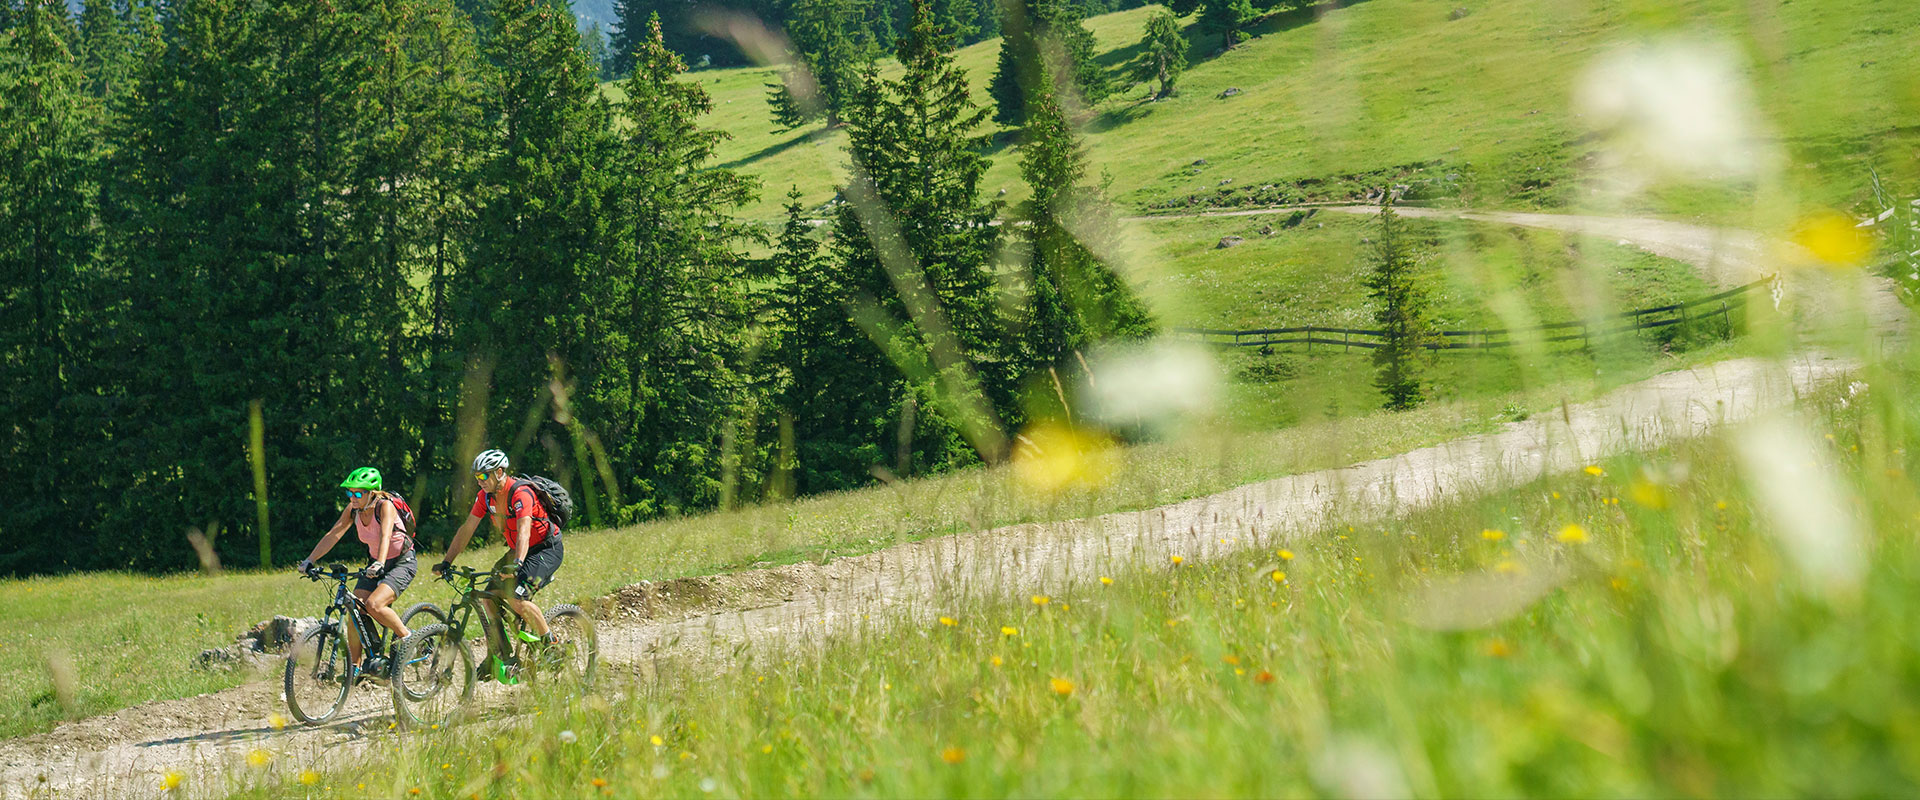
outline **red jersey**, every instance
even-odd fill
[[[507,480],[506,493],[509,498],[504,521],[497,516],[493,493],[480,491],[470,512],[472,516],[491,517],[510,548],[514,545],[514,538],[517,534],[519,519],[531,517],[528,548],[535,547],[545,540],[552,530],[546,511],[530,485],[518,482],[509,476]]]

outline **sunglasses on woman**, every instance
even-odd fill
[[[345,494],[350,498],[357,499],[366,496],[367,492],[362,490],[346,490]]]

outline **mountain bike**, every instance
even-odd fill
[[[302,576],[316,582],[332,579],[337,585],[320,623],[300,636],[289,650],[283,678],[284,695],[289,709],[296,720],[313,726],[332,720],[345,706],[354,685],[365,677],[388,678],[393,670],[388,657],[387,629],[370,619],[362,600],[353,594],[348,585],[365,573],[336,564],[329,570],[314,569]],[[431,603],[418,603],[406,609],[401,618],[411,631],[415,619],[423,615],[444,623],[445,615]],[[357,633],[367,668],[361,671],[348,663],[347,624]]]
[[[526,628],[525,622],[508,607],[505,596],[480,587],[492,572],[453,566],[439,577],[453,586],[459,597],[439,621],[417,629],[395,646],[397,668],[391,680],[398,722],[409,727],[444,726],[457,718],[473,694],[479,676],[471,641],[480,641],[480,653],[487,653],[483,628],[472,624],[477,614],[502,644],[504,658],[487,655],[486,676],[504,685],[551,682],[557,686],[583,692],[590,687],[598,657],[597,642],[590,618],[577,605],[556,605],[544,613],[555,643],[547,644]],[[511,619],[512,631],[506,630],[506,621],[483,612],[482,600],[494,599],[502,617]]]

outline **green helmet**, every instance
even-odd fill
[[[352,471],[340,485],[342,488],[353,489],[368,489],[379,490],[382,486],[382,478],[380,473],[377,469],[370,467],[361,467]]]

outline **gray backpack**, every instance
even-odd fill
[[[521,474],[516,476],[516,480],[527,485],[540,502],[547,514],[546,520],[556,529],[564,529],[576,509],[567,490],[555,481],[542,476]]]

